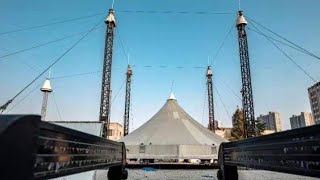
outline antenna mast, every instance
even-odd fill
[[[45,81],[43,85],[40,90],[44,93],[43,96],[42,106],[41,111],[41,120],[45,121],[47,110],[47,105],[49,93],[53,92],[52,91],[52,89],[50,81],[50,77],[51,69],[50,69],[48,78]]]
[[[131,83],[132,69],[130,65],[128,65],[126,76],[126,89],[125,104],[124,121],[124,136],[126,136],[129,132],[129,126],[130,112],[130,108],[131,92]]]
[[[242,91],[241,89],[242,97],[242,103],[245,122],[244,128],[245,132],[244,133],[247,138],[256,136],[255,125],[254,106],[253,102],[252,87],[251,80],[250,67],[249,56],[248,47],[247,36],[245,28],[247,24],[247,22],[244,17],[241,10],[238,13],[237,25],[236,25],[238,32],[239,49],[240,59],[241,68],[242,82]]]
[[[207,83],[208,99],[209,116],[209,127],[208,127],[211,131],[215,132],[214,117],[214,105],[213,88],[213,84],[212,77],[213,73],[211,67],[212,66],[208,66],[207,71],[206,78],[207,76]]]
[[[105,41],[104,60],[103,64],[102,83],[101,97],[100,110],[99,121],[103,121],[104,125],[102,132],[102,137],[104,137],[108,139],[108,133],[110,120],[111,98],[111,74],[112,66],[113,52],[114,34],[114,30],[116,26],[115,19],[114,11],[113,9],[109,9],[109,13],[107,18],[105,22],[107,26],[105,37]]]

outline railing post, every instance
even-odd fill
[[[238,177],[237,166],[233,166],[227,165],[225,163],[224,153],[224,149],[225,143],[221,143],[219,148],[218,161],[219,165],[219,169],[217,173],[217,178],[220,180],[238,180]]]
[[[1,118],[0,125],[0,162],[0,179],[20,179],[29,180],[33,179],[33,171],[35,159],[31,154],[36,154],[37,148],[36,150],[37,145],[36,141],[35,134],[39,134],[39,123],[41,120],[41,116],[31,115],[26,116],[20,115],[6,115]]]
[[[122,153],[123,163],[119,166],[110,167],[108,171],[108,179],[111,180],[116,180],[127,179],[128,177],[128,173],[126,169],[125,168],[127,163],[126,162],[126,148],[124,143],[122,141],[123,146],[122,147]]]
[[[260,136],[232,142],[225,142],[220,145],[219,154],[219,162],[220,168],[218,174],[218,179],[230,180],[234,180],[238,179],[237,170],[237,166],[242,167],[272,171],[314,177],[320,177],[320,125],[314,125],[312,126],[306,127],[280,132],[268,135]]]

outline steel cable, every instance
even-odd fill
[[[302,51],[306,53],[305,54],[309,55],[315,58],[320,60],[320,57],[314,54],[302,47],[296,44],[284,37],[275,32],[268,28],[264,26],[260,23],[259,23],[256,21],[248,17],[247,18],[247,19],[256,24],[265,29],[271,33],[277,36],[293,45],[300,49],[301,51],[302,53]]]
[[[0,33],[0,36],[7,34],[18,32],[19,32],[32,29],[44,27],[53,25],[58,24],[74,21],[82,19],[84,19],[97,16],[98,16],[106,13],[98,13],[96,14],[85,16],[80,17],[66,20],[50,23],[39,25],[29,27],[15,30],[4,32]]]
[[[7,54],[0,56],[0,59],[6,57],[10,56],[24,52],[34,49],[42,47],[53,43],[61,41],[67,39],[74,37],[87,32],[88,31],[85,31],[81,32],[70,35],[60,38],[50,41],[34,46],[27,48],[17,51]],[[94,29],[98,29],[102,27],[103,26],[96,28]]]
[[[312,80],[315,82],[317,82],[311,75],[298,64],[285,52],[277,45],[267,36],[265,36],[254,24],[250,24],[256,29],[257,29],[257,31],[261,32],[270,43],[274,46],[284,55],[294,64],[305,74]]]
[[[100,21],[84,35],[75,43],[69,48],[60,56],[50,65],[41,73],[27,85],[19,92],[12,98],[5,103],[5,104],[0,107],[0,114],[2,114],[5,109],[6,109],[8,105],[12,103],[12,101],[28,88],[31,85],[37,80],[47,71],[58,62],[69,52],[79,43],[91,32],[102,22]]]

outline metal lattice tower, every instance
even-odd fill
[[[130,65],[128,65],[126,76],[126,89],[125,104],[124,121],[124,136],[126,136],[129,132],[129,124],[130,112],[130,108],[131,92],[131,83],[132,69]]]
[[[46,79],[43,85],[40,90],[43,92],[44,92],[42,105],[41,112],[41,120],[43,120],[44,121],[46,117],[47,109],[47,105],[49,93],[53,92],[52,91],[51,84],[50,85],[50,80],[48,79]]]
[[[208,66],[206,75],[207,79],[207,83],[208,99],[209,116],[209,130],[213,131],[213,132],[215,131],[214,114],[214,105],[213,88],[213,84],[212,77],[213,73],[211,68],[212,67]]]
[[[241,10],[238,13],[237,25],[236,25],[238,32],[239,49],[240,57],[241,70],[242,80],[242,91],[241,89],[242,97],[242,103],[245,122],[245,133],[246,137],[253,137],[256,135],[255,126],[254,106],[253,102],[252,87],[251,80],[250,67],[249,56],[248,47],[247,36],[245,28],[247,24],[247,22],[244,17]]]
[[[103,64],[102,83],[101,97],[100,110],[99,121],[105,122],[104,123],[104,127],[102,131],[102,137],[104,137],[108,138],[108,132],[110,119],[111,99],[111,76],[112,64],[113,52],[114,34],[114,30],[116,25],[115,20],[114,12],[112,8],[111,10],[110,8],[108,16],[105,22],[107,26],[105,37],[105,41],[104,60]]]

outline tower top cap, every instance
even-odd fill
[[[236,23],[238,24],[236,24],[237,26],[240,25],[245,24],[246,26],[247,22],[244,16],[243,17],[243,12],[242,11],[238,11],[238,15]]]
[[[115,19],[114,10],[113,9],[109,9],[109,13],[107,19],[106,17],[105,23],[109,23],[113,22],[115,25],[116,21]]]
[[[210,76],[213,74],[211,67],[212,66],[208,66],[207,71],[207,75]]]
[[[40,90],[43,92],[52,92],[51,84],[49,79],[46,79],[43,85]]]
[[[131,65],[128,65],[127,68],[127,73],[125,74],[129,75],[128,74],[132,75],[132,69]]]
[[[169,100],[176,100],[176,99],[173,93],[171,93],[168,99]]]

